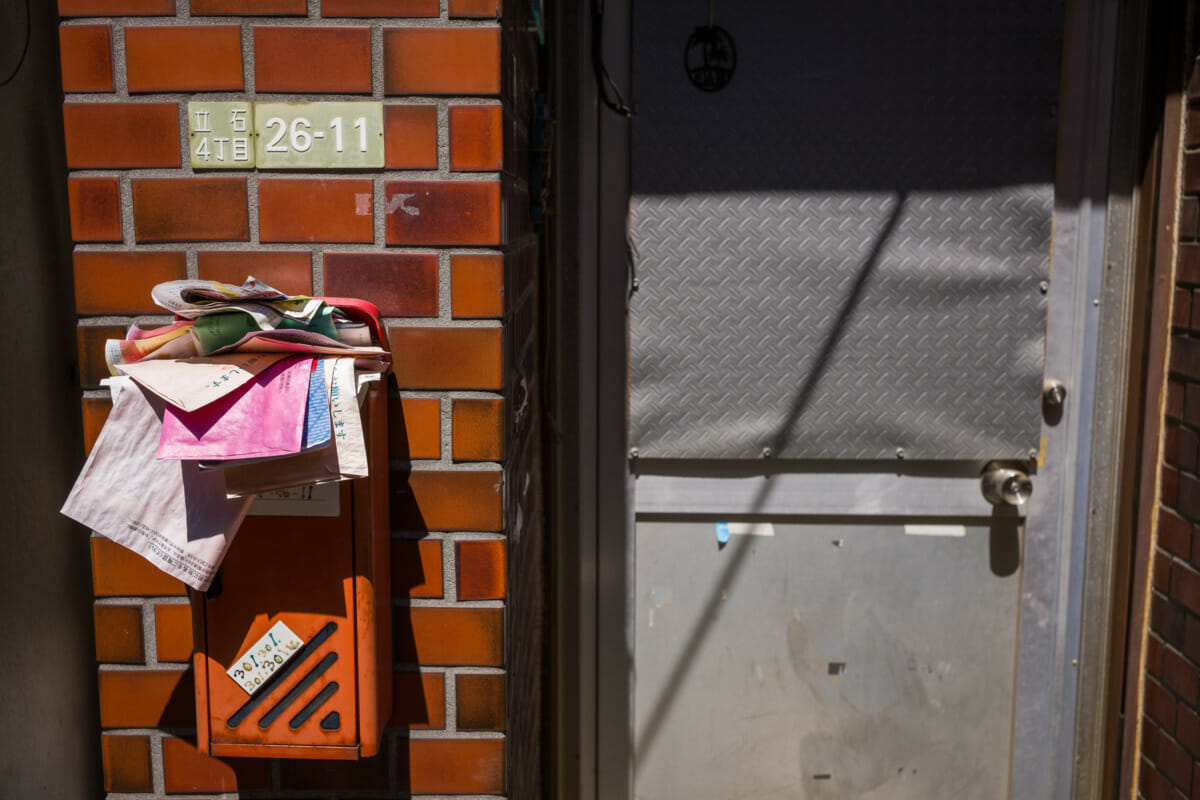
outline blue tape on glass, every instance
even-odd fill
[[[716,536],[718,544],[724,544],[728,542],[730,537],[730,530],[729,523],[725,522],[716,522]]]

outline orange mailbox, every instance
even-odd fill
[[[337,499],[335,516],[247,516],[221,565],[218,583],[206,593],[192,592],[198,749],[215,756],[353,759],[377,755],[382,730],[392,710],[392,671],[386,391],[382,380],[370,384],[362,411],[370,477],[328,485]],[[260,668],[262,659],[281,661],[269,671]],[[368,322],[379,333],[377,316]]]

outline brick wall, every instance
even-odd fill
[[[1188,108],[1185,121],[1183,185],[1179,211],[1179,244],[1173,305],[1159,510],[1154,554],[1149,634],[1147,638],[1139,795],[1150,800],[1200,796],[1200,59],[1194,63],[1188,87]]]
[[[104,339],[121,336],[130,322],[166,321],[148,297],[155,283],[191,276],[239,283],[249,274],[288,292],[362,296],[382,308],[395,358],[395,384],[389,412],[393,507],[393,583],[397,613],[395,709],[381,757],[355,762],[207,758],[196,752],[190,668],[191,633],[185,588],[136,556],[101,538],[91,537],[104,787],[113,797],[244,792],[259,796],[341,797],[450,794],[538,796],[542,589],[537,400],[537,243],[528,214],[527,143],[536,55],[521,4],[487,0],[59,0],[64,110],[85,444],[90,448],[110,406],[102,389]],[[187,164],[187,100],[382,100],[385,104],[385,169],[350,173],[194,172]],[[403,191],[427,197],[419,216],[387,214],[390,198]],[[373,198],[366,215],[355,198]]]

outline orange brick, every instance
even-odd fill
[[[123,239],[118,181],[117,177],[69,177],[68,183],[69,213],[73,240],[80,242],[98,241],[103,242],[119,242]]]
[[[209,25],[205,26],[175,26],[167,27],[133,26],[125,28],[125,45],[129,92],[178,91],[241,91],[244,87],[240,27],[235,25]]]
[[[394,528],[404,530],[447,530],[500,531],[502,526],[502,490],[503,474],[499,471],[442,471],[422,470],[409,473],[406,478],[398,475],[393,476],[391,509]]]
[[[503,610],[498,608],[451,608],[411,607],[407,609],[396,609],[393,615],[396,627],[394,639],[397,659],[400,663],[433,665],[500,666],[503,658]]]
[[[166,595],[177,596],[186,595],[186,588],[182,582],[164,573],[143,558],[124,547],[104,538],[94,537],[90,539],[93,584],[95,596],[137,596]]]
[[[81,398],[81,410],[83,422],[84,448],[84,455],[89,454],[112,407],[112,401],[107,398],[85,398]]]
[[[395,674],[394,691],[394,707],[389,726],[412,729],[441,729],[445,727],[445,682],[443,673],[431,673],[399,672]]]
[[[282,787],[286,790],[303,790],[339,792],[351,787],[358,791],[383,790],[388,789],[388,758],[382,756],[357,760],[284,759],[280,762]]]
[[[372,89],[371,79],[370,32],[368,27],[295,27],[255,26],[254,31],[255,69],[255,84],[257,92],[369,93]]]
[[[101,736],[102,759],[104,778],[104,790],[114,792],[151,792],[152,782],[149,738],[145,736],[105,735]]]
[[[310,251],[293,251],[285,252],[256,250],[254,251],[224,252],[201,251],[198,255],[198,274],[201,279],[222,281],[240,286],[247,277],[253,277],[285,293],[310,295],[312,291],[312,260]]]
[[[58,0],[59,14],[64,17],[77,16],[91,16],[122,15],[136,16],[147,15],[175,15],[175,0]]]
[[[193,725],[195,700],[191,670],[138,670],[104,670],[99,673],[99,693],[100,725],[105,728],[118,728]]]
[[[490,398],[486,399],[453,399],[452,404],[452,434],[453,458],[457,460],[500,461],[504,456],[503,400]]]
[[[384,89],[386,94],[413,94],[417,95],[464,94],[494,95],[500,92],[500,33],[498,28],[393,28],[384,30]]]
[[[326,253],[324,260],[326,294],[330,296],[367,298],[376,305],[383,316],[432,317],[438,314],[438,271],[437,256],[431,254],[355,253]]]
[[[140,663],[145,661],[141,606],[94,605],[94,616],[96,659],[101,662]]]
[[[177,103],[66,103],[63,108],[65,148],[68,168],[177,167],[181,165],[180,133]]]
[[[251,790],[266,790],[270,788],[270,762],[264,759],[233,759],[228,762],[201,754],[191,741],[169,737],[163,739],[163,761],[165,790],[168,794],[202,792],[218,793]]]
[[[472,105],[468,106],[452,106],[449,110],[450,166],[452,170],[465,171],[498,171],[502,165],[503,136],[502,129],[502,108],[498,105]]]
[[[83,314],[162,313],[161,309],[152,302],[151,293],[153,286],[161,282],[186,278],[186,263],[184,254],[180,252],[146,251],[138,252],[86,252],[77,250],[73,255],[76,311]]]
[[[501,0],[449,0],[449,17],[454,18],[496,18],[500,16],[501,10]]]
[[[402,766],[399,780],[412,794],[502,794],[505,790],[505,772],[504,739],[409,739],[400,741],[400,746],[409,748],[407,758],[400,758]],[[407,766],[408,775],[404,774],[403,766]]]
[[[158,179],[134,179],[132,183],[135,235],[137,242],[193,240],[249,240],[246,182],[243,177],[190,177]]]
[[[504,599],[506,595],[506,543],[502,540],[471,540],[457,542],[456,547],[458,600],[477,600]]]
[[[392,542],[391,551],[391,576],[393,597],[408,597],[441,598],[443,593],[442,541],[427,539],[420,540],[399,539]]]
[[[452,315],[456,318],[501,318],[504,312],[504,279],[503,258],[500,254],[464,255],[451,256],[451,293]]]
[[[505,731],[506,716],[505,675],[495,675],[458,674],[456,678],[457,716],[457,726],[459,730],[476,730]]]
[[[101,380],[109,376],[104,350],[105,342],[110,339],[124,339],[125,329],[120,326],[77,326],[77,338],[80,380],[81,386],[88,388],[98,387]]]
[[[389,454],[391,458],[412,459],[440,459],[441,451],[440,424],[440,402],[435,398],[390,398],[388,427],[389,439]]]
[[[418,181],[386,181],[385,186],[386,207],[385,220],[386,243],[390,245],[496,245],[502,243],[500,183],[496,181]]]
[[[374,238],[372,208],[372,182],[368,179],[315,179],[261,178],[259,182],[259,204],[260,238],[262,242],[372,242]]]
[[[501,388],[502,369],[501,328],[452,328],[390,327],[388,333],[392,352],[396,354],[394,369],[398,385],[405,389],[466,389],[497,390]]]
[[[389,105],[384,107],[385,166],[392,169],[436,169],[438,164],[436,105]]]
[[[59,33],[63,90],[67,92],[108,92],[114,89],[112,69],[110,26],[106,24],[88,25],[60,26]]]
[[[322,0],[321,13],[323,17],[345,16],[350,17],[436,17],[439,12],[439,0]]]
[[[190,12],[193,16],[210,15],[241,15],[245,16],[262,15],[296,15],[303,16],[307,14],[307,0],[190,0]]]
[[[176,604],[156,604],[155,609],[155,627],[157,658],[160,662],[188,662],[193,654],[193,639],[191,609],[190,605]]]

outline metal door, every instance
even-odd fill
[[[624,536],[606,535],[603,509],[598,516],[597,795],[640,798],[943,797],[1060,797],[1070,786],[1083,551],[1107,209],[1087,195],[1105,182],[1096,154],[1107,152],[1109,52],[1079,44],[1070,31],[1098,27],[1082,5],[1071,19],[1057,3],[958,4],[935,0],[892,7],[853,2],[816,7],[760,2],[717,5],[658,0],[632,4],[628,323],[627,522]],[[696,46],[688,41],[715,23],[737,50],[732,79],[717,92],[689,84]],[[980,493],[980,472],[995,459],[1031,473],[1034,496],[1019,508],[993,508]],[[1070,398],[1062,410],[1042,407],[1046,379],[1062,381]]]

